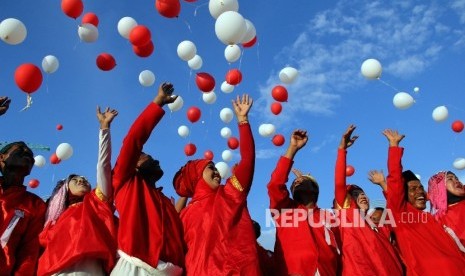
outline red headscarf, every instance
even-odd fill
[[[207,159],[198,159],[196,160],[191,160],[186,163],[175,175],[173,179],[173,184],[174,188],[179,196],[188,197],[192,197],[194,193],[196,185],[203,176],[203,172],[206,167],[211,161]]]
[[[446,181],[447,171],[440,171],[431,177],[428,182],[428,197],[430,201],[431,205],[431,213],[437,218],[441,218],[446,214],[447,210],[447,194]]]

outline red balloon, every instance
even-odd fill
[[[153,53],[154,49],[154,45],[152,41],[148,41],[150,42],[145,45],[141,46],[137,46],[133,45],[133,50],[136,55],[140,57],[148,57]]]
[[[14,76],[15,81],[18,87],[23,91],[27,93],[32,93],[36,91],[40,86],[42,82],[43,78],[41,71],[38,67],[30,63],[26,63],[19,66],[16,70]]]
[[[208,150],[204,152],[204,158],[209,160],[213,160],[214,155],[212,151],[210,150]]]
[[[201,117],[201,113],[200,109],[194,106],[195,107],[190,107],[187,112],[187,117],[189,121],[193,123],[197,122],[200,118]]]
[[[229,148],[235,150],[233,149],[237,149],[239,146],[239,141],[238,139],[234,137],[230,137],[227,142]]]
[[[59,123],[56,127],[57,130],[62,130],[63,128],[64,127],[60,124]]]
[[[462,121],[458,120],[457,120],[452,123],[452,129],[454,132],[461,133],[459,132],[463,131],[464,127],[464,123]]]
[[[181,5],[179,0],[156,0],[155,5],[155,6],[157,10],[160,14],[161,15],[168,18],[173,18],[178,16],[180,12],[181,8]]]
[[[351,176],[355,173],[355,168],[353,166],[349,165],[347,165],[346,168],[346,176],[350,177]]]
[[[232,69],[228,71],[226,75],[226,82],[231,85],[236,85],[240,83],[242,79],[242,73],[237,69]]]
[[[83,11],[84,7],[84,6],[81,0],[62,0],[61,3],[61,8],[64,13],[68,16],[75,19],[81,15]]]
[[[275,115],[276,115],[280,114],[282,110],[282,106],[281,103],[277,102],[273,102],[275,103],[271,104],[271,112]]]
[[[98,28],[99,20],[96,14],[91,12],[89,12],[84,15],[82,19],[82,24],[88,23],[93,25]]]
[[[286,102],[288,98],[288,94],[287,90],[284,86],[278,85],[272,89],[272,98],[279,102]]]
[[[257,39],[256,35],[251,41],[244,43],[241,45],[245,48],[249,48],[253,46],[254,46],[255,42],[256,44]]]
[[[146,26],[142,25],[137,25],[137,26],[133,28],[130,32],[129,36],[129,40],[133,45],[138,46],[143,46],[150,42],[151,40],[151,33],[149,29]]]
[[[276,134],[272,139],[273,144],[276,146],[282,146],[284,144],[285,140],[284,136],[280,134]]]
[[[58,158],[56,154],[57,153],[53,153],[50,157],[50,160],[51,164],[59,164],[61,161],[62,160]]]
[[[203,92],[210,92],[214,89],[215,85],[215,79],[208,73],[204,72],[200,72],[196,74],[196,83],[200,91],[201,90]]]
[[[34,188],[38,187],[40,183],[39,180],[35,179],[31,179],[28,184],[29,187],[34,189]]]
[[[195,154],[197,149],[195,145],[191,143],[187,144],[184,148],[184,151],[187,156],[191,156]]]
[[[102,53],[97,57],[96,62],[98,68],[104,71],[108,71],[113,69],[116,66],[116,62],[114,58],[111,54],[106,53]]]

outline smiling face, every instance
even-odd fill
[[[68,185],[69,191],[70,194],[76,197],[82,197],[86,194],[90,192],[91,188],[89,183],[84,177],[80,176],[73,176],[69,181]]]
[[[359,208],[364,211],[367,211],[369,208],[369,200],[365,193],[362,190],[358,195],[356,199],[356,203]]]
[[[209,186],[211,189],[216,190],[219,186],[221,181],[221,177],[219,172],[215,166],[213,162],[210,162],[205,168],[203,171],[203,175],[202,175],[204,180]]]
[[[448,192],[455,196],[460,197],[465,197],[465,190],[463,185],[459,180],[455,174],[451,172],[448,172],[446,176],[446,188]]]
[[[407,188],[407,190],[408,202],[417,209],[420,210],[424,210],[426,207],[426,193],[423,186],[419,180],[412,180],[407,183],[408,190]]]
[[[377,210],[374,210],[370,217],[371,221],[376,225],[379,225],[379,223],[383,214],[383,210],[375,209]]]
[[[34,159],[32,151],[26,145],[16,144],[11,147],[8,151],[3,154],[0,154],[0,161],[1,171],[4,173],[8,171],[22,172],[24,176],[29,175],[31,171],[34,164]]]

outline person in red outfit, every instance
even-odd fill
[[[290,137],[290,142],[286,152],[279,160],[267,186],[270,199],[270,207],[276,226],[275,259],[278,269],[277,275],[336,275],[339,270],[339,251],[333,231],[327,224],[330,215],[316,205],[319,194],[319,187],[315,179],[308,175],[303,175],[299,170],[293,170],[297,177],[291,185],[292,199],[286,185],[295,154],[306,145],[308,139],[307,132],[303,130],[295,130]]]
[[[262,275],[272,276],[276,274],[275,267],[274,253],[271,251],[264,248],[258,241],[258,239],[261,235],[261,227],[259,223],[253,220],[252,221],[253,225],[256,239],[257,239],[256,244],[259,261]]]
[[[213,162],[206,159],[189,160],[174,176],[173,185],[178,195],[192,198],[187,206],[182,210],[180,215],[184,228],[184,238],[187,244],[186,265],[187,275],[260,275],[260,269],[255,241],[255,235],[250,215],[247,209],[247,196],[250,190],[253,177],[255,160],[255,146],[250,126],[248,120],[248,113],[252,105],[252,99],[246,94],[233,101],[233,106],[239,125],[240,146],[241,160],[232,170],[232,175],[227,180],[225,185],[220,185],[221,177]]]
[[[399,259],[394,249],[387,238],[380,233],[375,225],[370,220],[366,220],[365,217],[369,208],[369,199],[361,188],[355,185],[346,185],[346,159],[347,149],[354,144],[358,137],[352,135],[356,127],[351,124],[343,135],[338,149],[335,173],[335,196],[337,204],[343,209],[339,211],[341,220],[340,229],[342,244],[342,275],[403,275],[402,267]]]
[[[69,275],[75,273],[82,275],[106,275],[110,273],[116,262],[116,237],[117,231],[113,217],[114,213],[111,180],[111,145],[110,124],[118,114],[116,110],[108,108],[102,113],[97,106],[97,117],[100,124],[99,137],[99,150],[97,168],[97,187],[92,191],[89,183],[84,177],[74,174],[69,175],[66,179],[59,181],[48,201],[45,226],[40,236],[40,243],[43,248],[43,252],[39,260],[38,275]]]
[[[464,218],[465,214],[465,188],[454,173],[449,171],[441,171],[431,177],[428,182],[428,195],[431,205],[431,212],[438,222],[443,225],[444,229],[449,233],[459,247],[462,252],[465,252],[465,222]]]
[[[407,269],[407,275],[464,275],[465,259],[454,242],[439,223],[437,223],[432,215],[423,211],[426,207],[426,202],[427,196],[422,184],[412,171],[409,170],[402,172],[403,167],[401,161],[403,153],[403,148],[398,146],[405,136],[398,133],[398,131],[387,129],[382,132],[389,142],[388,158],[387,195],[387,207],[392,211],[396,224],[394,230],[401,253]]]
[[[27,191],[23,183],[26,176],[29,175],[34,164],[33,154],[31,150],[23,141],[6,144],[0,151],[0,187],[0,275],[34,275],[36,272],[36,267],[39,254],[39,234],[44,224],[46,206],[43,200],[34,194]],[[0,97],[0,116],[5,114],[9,107],[11,100],[7,97]]]
[[[119,215],[118,245],[120,258],[110,275],[182,275],[184,266],[185,245],[183,241],[182,225],[177,212],[170,199],[163,194],[160,188],[156,187],[156,182],[162,177],[163,173],[158,161],[142,151],[143,147],[155,127],[164,115],[163,105],[175,102],[177,96],[171,95],[174,89],[172,84],[164,83],[158,88],[158,93],[154,99],[137,118],[129,130],[125,138],[113,170],[113,177],[112,182],[114,189],[115,205]]]

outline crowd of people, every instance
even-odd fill
[[[27,144],[21,141],[10,143],[0,149],[0,275],[256,275],[465,275],[465,192],[464,186],[452,171],[440,171],[428,180],[428,194],[416,175],[402,166],[403,147],[399,146],[405,135],[389,128],[383,131],[388,143],[387,177],[379,170],[369,171],[369,180],[381,188],[386,199],[386,208],[370,209],[369,199],[361,186],[346,183],[346,159],[349,149],[356,141],[355,126],[351,124],[343,134],[337,152],[334,177],[334,203],[331,211],[318,208],[319,186],[316,178],[293,167],[294,157],[308,142],[307,130],[299,129],[292,132],[287,149],[279,159],[267,186],[270,202],[269,209],[276,226],[276,240],[273,252],[265,249],[256,241],[260,235],[260,225],[251,218],[247,206],[247,197],[252,185],[255,168],[255,144],[248,118],[253,101],[249,95],[238,96],[232,102],[238,125],[240,142],[240,161],[232,168],[230,177],[222,185],[220,173],[210,159],[190,160],[177,171],[173,178],[173,186],[180,199],[175,203],[157,187],[157,182],[164,174],[159,162],[142,149],[165,113],[163,107],[176,100],[172,83],[164,83],[159,88],[156,96],[134,121],[122,143],[115,165],[111,167],[112,149],[110,127],[119,111],[109,108],[102,110],[97,106],[96,116],[100,126],[96,184],[94,190],[85,177],[74,172],[58,182],[47,202],[25,189],[24,180],[34,166],[34,156]],[[10,102],[9,97],[0,97],[0,116],[7,112]],[[432,212],[425,212],[427,199],[431,202]],[[289,175],[292,171],[295,176],[288,189]]]

